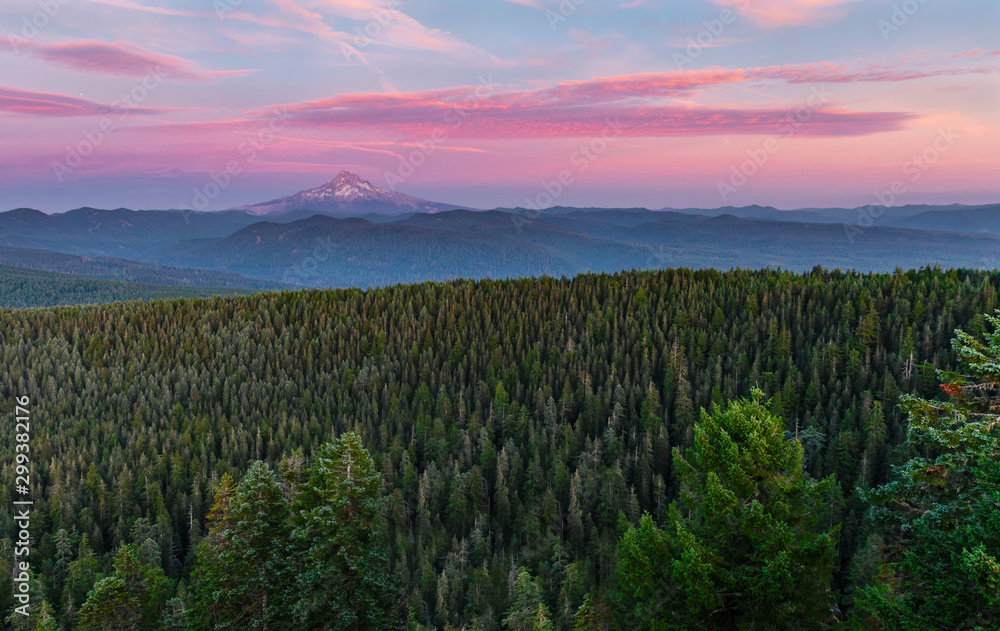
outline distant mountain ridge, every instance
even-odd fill
[[[177,210],[159,211],[119,209],[106,210],[83,207],[63,213],[49,215],[32,209],[18,209],[0,214],[0,246],[48,250],[85,256],[104,256],[133,259],[142,259],[147,252],[170,245],[181,239],[214,236],[225,236],[260,219],[244,213],[223,212],[201,213],[185,213]]]
[[[208,268],[306,286],[363,287],[459,278],[498,278],[546,275],[561,276],[575,273],[575,267],[545,248],[506,236],[387,223],[375,223],[359,218],[339,218],[317,215],[310,218],[284,224],[262,221],[224,238],[186,241],[157,254],[157,261],[168,265],[187,266],[194,264]]]
[[[298,287],[369,286],[458,278],[499,278],[672,267],[715,268],[719,269],[775,267],[803,271],[815,266],[880,272],[936,265],[958,268],[1000,268],[1000,206],[906,206],[883,209],[873,221],[861,221],[872,208],[782,210],[761,206],[668,210],[553,207],[542,212],[520,209],[481,211],[452,208],[383,189],[345,171],[329,183],[262,209],[275,212],[261,217],[241,210],[206,212],[107,210],[81,208],[53,216],[23,208],[0,214],[0,247],[0,264],[88,276],[166,284],[271,288],[280,283]],[[314,202],[319,209],[296,208]]]
[[[894,225],[910,228],[923,230],[957,232],[984,234],[1000,234],[1000,204],[986,207],[964,207],[953,210],[931,210],[896,221]]]
[[[334,179],[318,187],[297,193],[293,195],[249,206],[243,206],[231,209],[258,216],[277,215],[298,211],[315,211],[329,214],[346,216],[373,213],[396,215],[407,213],[433,213],[464,208],[450,204],[444,204],[400,193],[381,187],[345,170],[340,172]]]

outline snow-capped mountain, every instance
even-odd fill
[[[372,213],[397,215],[398,214],[422,212],[431,213],[462,208],[454,205],[438,203],[389,190],[378,186],[348,171],[341,171],[334,179],[316,188],[300,192],[294,195],[250,206],[246,206],[233,209],[257,215],[281,214],[303,210],[338,215],[358,215]]]

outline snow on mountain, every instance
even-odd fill
[[[419,212],[426,212],[430,213],[456,209],[462,207],[446,204],[442,204],[400,193],[378,186],[348,171],[341,171],[334,179],[316,188],[300,192],[294,195],[250,206],[246,206],[233,209],[257,215],[267,215],[282,214],[298,210],[311,210],[340,215],[353,215],[369,213],[396,214]]]

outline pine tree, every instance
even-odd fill
[[[503,622],[506,631],[534,631],[538,629],[552,628],[548,618],[549,614],[542,600],[541,590],[537,579],[533,578],[527,568],[522,567],[518,570],[514,592],[514,599]]]
[[[36,631],[58,631],[59,627],[58,623],[53,613],[51,606],[47,601],[43,601],[37,615],[37,622],[35,628]]]
[[[611,631],[615,628],[612,619],[612,614],[606,604],[597,601],[590,592],[585,597],[583,602],[573,618],[573,631]]]
[[[382,483],[373,461],[356,433],[346,433],[333,442],[322,445],[315,454],[308,480],[300,489],[295,504],[295,526],[292,537],[300,565],[297,576],[298,599],[292,610],[300,629],[360,630],[396,629],[407,620],[402,592],[389,572],[387,555],[384,550],[379,524],[383,522],[380,503]]]
[[[616,604],[629,624],[645,630],[748,629],[814,629],[830,623],[832,599],[830,584],[836,532],[822,530],[816,520],[832,478],[817,483],[806,478],[802,466],[802,448],[798,441],[783,439],[782,421],[762,404],[763,393],[756,391],[753,400],[738,400],[710,417],[706,412],[695,426],[694,448],[685,456],[674,451],[682,483],[681,498],[672,504],[666,532],[656,526],[647,513],[637,526],[628,526],[619,544]]]
[[[189,612],[182,598],[175,597],[167,601],[164,614],[163,623],[163,631],[191,631],[191,626]]]
[[[98,582],[91,591],[79,614],[79,628],[84,631],[142,631],[159,629],[162,611],[167,597],[169,583],[161,568],[142,564],[137,548],[133,545],[125,545],[119,551],[114,562],[114,573]]]
[[[200,553],[196,589],[200,606],[199,617],[201,624],[217,629],[274,629],[285,625],[289,619],[287,587],[293,579],[288,562],[289,508],[276,477],[264,462],[255,461],[237,488],[233,489],[232,479],[224,478],[218,490],[211,528]]]
[[[952,344],[960,360],[961,372],[940,372],[945,402],[904,395],[901,402],[909,417],[908,443],[919,455],[894,470],[892,481],[862,496],[872,504],[872,520],[884,527],[885,537],[877,572],[858,600],[859,607],[886,628],[909,630],[995,629],[1000,621],[1000,419],[1000,314],[986,317],[994,329],[981,341],[958,329]]]
[[[74,619],[80,607],[86,600],[88,594],[97,580],[100,567],[100,562],[91,548],[88,534],[84,533],[81,538],[77,551],[77,558],[70,562],[67,568],[67,577],[63,589],[64,613],[67,619]]]

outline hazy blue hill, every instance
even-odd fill
[[[604,239],[599,231],[588,233],[578,229],[574,222],[560,223],[556,217],[549,216],[532,220],[524,216],[497,211],[480,212],[459,210],[430,215],[415,215],[397,223],[405,225],[500,235],[516,240],[541,246],[572,264],[575,272],[619,270],[650,267],[648,248]]]
[[[510,208],[506,207],[499,207],[493,210],[502,212],[513,213],[526,213],[530,216],[554,216],[570,214],[619,212],[626,213],[647,213],[656,212],[649,209],[640,207],[622,208],[600,207],[581,207],[559,206],[553,206],[548,208],[538,209],[527,209],[523,207]]]
[[[672,266],[716,267],[720,268],[778,266],[802,271],[816,265],[833,268],[879,271],[891,271],[897,267],[908,268],[939,264],[945,267],[994,268],[998,266],[997,256],[1000,251],[1000,236],[972,235],[881,227],[861,228],[835,224],[780,222],[745,219],[724,215],[701,222],[683,222],[668,218],[638,226],[627,231],[619,230],[613,237],[662,248],[660,256]]]
[[[603,212],[595,212],[589,211],[539,217],[538,221],[543,221],[574,230],[587,235],[604,239],[621,240],[628,237],[631,229],[644,224],[671,219],[683,223],[699,223],[711,219],[707,216],[683,214],[672,211],[648,211],[610,210]]]
[[[100,304],[120,301],[210,297],[214,295],[251,294],[252,290],[221,288],[163,286],[100,279],[4,266],[0,264],[0,308],[13,308],[46,307],[70,305]]]
[[[1000,236],[1000,204],[988,207],[966,208],[954,210],[933,210],[893,222],[896,226],[923,230],[974,233],[996,234]]]
[[[38,211],[21,209],[0,214],[0,245],[53,251],[91,256],[113,256],[142,260],[151,251],[184,239],[222,237],[253,223],[259,218],[239,212],[199,213],[186,214],[181,211],[134,211],[126,209],[104,210],[89,208],[81,208],[60,214],[47,215]]]
[[[117,280],[156,285],[180,286],[223,287],[255,289],[279,289],[286,288],[283,284],[250,277],[209,270],[172,267],[132,260],[106,257],[90,257],[43,250],[4,247],[0,246],[0,265],[65,274],[71,274],[92,278]]]
[[[856,209],[806,209],[792,212],[757,206],[713,211],[573,208],[560,207],[541,213],[456,210],[398,216],[338,217],[292,213],[265,220],[239,211],[185,215],[179,211],[148,211],[79,209],[59,215],[48,215],[26,208],[0,214],[0,245],[21,249],[0,254],[0,264],[155,284],[271,288],[284,278],[300,286],[368,286],[458,278],[538,276],[679,266],[731,268],[780,267],[804,271],[815,266],[875,271],[939,264],[946,267],[993,268],[1000,266],[1000,207],[911,206],[888,209],[875,226],[859,229]],[[253,277],[257,280],[221,275],[217,272]],[[53,251],[76,256],[58,258]],[[49,251],[28,254],[25,249]]]
[[[773,207],[754,205],[743,207],[734,207],[730,206],[713,209],[690,208],[682,209],[663,209],[683,214],[713,217],[727,215],[747,219],[761,219],[791,222],[852,224],[857,222],[860,216],[874,216],[876,225],[903,225],[906,219],[930,212],[939,212],[960,222],[962,214],[948,215],[948,213],[985,208],[985,206],[911,204],[881,208],[873,214],[871,205],[857,208],[807,208],[788,210],[781,210]]]
[[[575,273],[575,267],[560,257],[536,245],[518,241],[503,235],[481,234],[394,224],[375,224],[360,218],[338,219],[320,215],[287,224],[260,222],[221,239],[187,241],[165,249],[158,254],[158,259],[165,264],[215,269],[277,280],[287,279],[315,286],[377,286],[408,282],[457,278],[498,278],[543,275],[561,276]]]
[[[341,219],[355,217],[368,220],[374,223],[391,223],[400,221],[415,214],[424,214],[422,213],[406,213],[397,215],[393,215],[373,213],[366,213],[353,215],[329,211],[313,210],[296,210],[285,213],[258,217],[257,221],[266,221],[284,224],[311,218],[317,215],[321,215]]]
[[[37,229],[37,227],[47,226],[51,216],[35,209],[25,208],[18,208],[0,214],[0,221],[5,228],[12,229]]]

